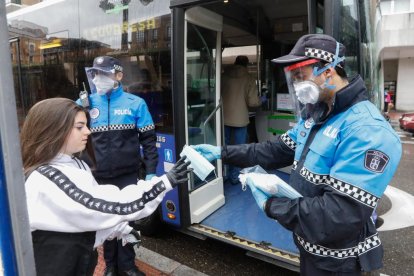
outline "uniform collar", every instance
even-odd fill
[[[364,82],[361,77],[358,75],[353,78],[347,86],[340,90],[335,94],[334,108],[332,114],[337,114],[346,110],[350,107],[362,101],[368,100],[367,90],[365,86]]]

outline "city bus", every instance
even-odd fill
[[[65,97],[76,100],[84,84],[91,93],[84,67],[90,67],[95,56],[108,55],[118,58],[124,65],[123,87],[127,92],[140,96],[146,101],[156,127],[159,158],[157,174],[162,174],[172,167],[184,146],[205,143],[221,146],[223,142],[222,106],[220,98],[221,74],[224,68],[232,63],[237,55],[249,56],[249,73],[256,79],[257,93],[267,99],[265,103],[250,111],[249,142],[258,142],[276,138],[295,124],[290,98],[285,84],[283,71],[271,63],[272,59],[288,53],[300,36],[309,33],[325,33],[333,36],[347,47],[346,70],[350,78],[360,73],[365,81],[371,101],[381,109],[383,95],[378,88],[378,67],[374,40],[376,1],[366,0],[278,0],[202,0],[103,0],[99,1],[47,0],[28,6],[14,5],[8,9],[7,18],[8,37],[16,111],[16,125],[21,126],[28,109],[39,100],[52,97]],[[157,211],[142,224],[143,232],[149,234],[162,223],[183,232],[203,239],[207,238],[216,239],[245,249],[248,255],[295,271],[299,270],[299,253],[289,232],[274,220],[269,219],[258,209],[250,192],[243,192],[240,185],[229,185],[225,180],[226,170],[220,159],[214,165],[216,170],[202,181],[192,174],[188,185],[169,192]],[[272,172],[288,180],[290,167]]]

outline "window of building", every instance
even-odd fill
[[[400,0],[396,1],[394,0],[394,13],[400,13],[409,12],[410,10],[410,0]]]
[[[35,54],[35,44],[33,43],[29,43],[29,63],[33,63],[33,58]]]
[[[381,13],[384,15],[398,13],[402,13],[409,12],[413,10],[414,10],[414,1],[410,0],[381,0],[380,6],[381,10]],[[412,4],[410,3],[413,2]]]
[[[143,43],[145,39],[145,35],[144,31],[141,31],[141,30],[137,32],[137,40],[139,43]]]
[[[152,32],[152,40],[158,40],[158,29],[153,29]]]
[[[170,39],[171,38],[172,30],[171,25],[168,25],[167,28],[166,33],[167,31],[167,38]]]

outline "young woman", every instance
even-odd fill
[[[126,222],[139,219],[149,215],[155,210],[166,193],[180,183],[187,183],[187,173],[192,170],[187,168],[189,164],[182,157],[166,175],[155,177],[148,181],[140,181],[135,185],[130,185],[121,190],[112,185],[98,185],[91,173],[89,166],[75,155],[85,150],[90,132],[88,128],[87,115],[84,109],[71,100],[62,98],[54,98],[40,101],[31,108],[24,123],[21,133],[21,144],[24,169],[26,177],[25,185],[30,225],[32,233],[34,251],[37,275],[92,275],[96,264],[97,256],[94,246],[101,244],[109,234],[113,237],[127,234],[131,231]]]

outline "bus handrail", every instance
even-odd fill
[[[206,125],[211,119],[219,109],[222,109],[222,101],[220,97],[219,102],[219,103],[215,108],[210,114],[204,122],[203,124],[204,140],[205,145],[207,143],[206,130],[205,132],[206,126]]]

